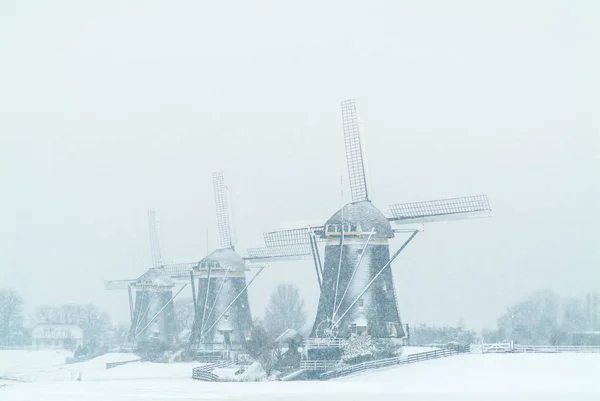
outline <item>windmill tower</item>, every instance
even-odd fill
[[[252,329],[252,319],[248,299],[247,289],[265,266],[249,265],[245,261],[257,261],[261,258],[244,258],[235,251],[234,234],[228,189],[222,172],[217,172],[212,175],[220,244],[220,248],[211,253],[200,261],[195,269],[198,279],[195,317],[190,338],[190,350],[197,352],[200,360],[219,359],[227,359],[240,350],[242,346],[249,337]],[[252,266],[261,268],[247,284],[245,274]]]
[[[131,287],[135,292],[135,304],[133,312],[132,324],[129,333],[129,337],[138,339],[142,332],[144,338],[156,338],[160,337],[168,342],[173,342],[176,331],[173,304],[169,301],[173,296],[173,282],[161,267],[163,263],[158,230],[158,222],[155,209],[149,209],[148,214],[148,219],[152,268],[137,279]]]
[[[393,229],[391,223],[399,225],[425,222],[488,216],[490,211],[488,200],[485,195],[394,205],[390,206],[392,217],[387,217],[371,203],[367,183],[367,177],[355,101],[348,100],[341,103],[343,132],[352,202],[344,206],[321,226],[271,232],[265,234],[266,249],[249,249],[248,254],[274,259],[313,256],[317,277],[321,291],[316,316],[307,345],[313,344],[317,348],[325,345],[338,346],[353,333],[367,332],[374,337],[404,337],[391,268],[391,264],[394,260],[418,233],[416,229]],[[406,236],[404,243],[391,254],[389,240],[400,234]],[[321,261],[319,243],[324,243],[324,257]]]
[[[186,286],[192,268],[196,264],[175,264],[167,265],[163,264],[159,233],[159,225],[155,209],[149,209],[148,218],[152,267],[136,279],[108,281],[104,286],[109,290],[119,290],[128,289],[131,324],[127,339],[130,344],[149,339],[159,339],[170,343],[174,341],[179,329],[175,323],[175,312],[173,306],[173,301],[182,291]],[[173,296],[173,288],[180,283],[184,280],[182,287]]]

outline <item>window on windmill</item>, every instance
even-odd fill
[[[358,301],[358,306],[359,308],[363,308],[364,306],[364,301],[361,297]]]
[[[387,285],[385,281],[383,281],[383,285],[382,287],[383,291],[387,291]]]
[[[353,334],[357,334],[357,327],[356,323],[352,323],[351,325],[350,323],[350,332]]]

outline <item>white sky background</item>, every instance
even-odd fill
[[[505,307],[533,290],[548,287],[568,296],[600,288],[598,177],[600,3],[593,1],[454,1],[335,1],[269,2],[141,1],[3,1],[0,7],[0,287],[16,286],[32,310],[39,303],[95,302],[120,319],[128,318],[127,293],[104,291],[104,280],[138,277],[151,264],[146,212],[149,207],[158,208],[165,261],[198,260],[206,254],[206,228],[211,249],[218,245],[211,173],[223,168],[231,191],[239,248],[262,245],[262,232],[281,228],[283,222],[328,218],[340,205],[339,175],[345,174],[340,101],[356,97],[367,138],[371,197],[384,212],[391,203],[487,193],[493,207],[493,219],[429,224],[393,265],[403,320],[413,323],[455,324],[461,316],[473,327],[492,326]],[[261,315],[272,287],[280,281],[299,284],[312,317],[319,297],[312,260],[301,262],[272,264],[250,291],[252,311]]]

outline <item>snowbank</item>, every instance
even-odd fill
[[[523,392],[539,391],[560,392],[600,392],[600,354],[466,354],[407,365],[334,380],[341,382],[370,382],[393,387],[402,392]]]
[[[443,401],[500,400],[522,401],[539,400],[600,400],[600,354],[499,354],[471,355],[467,354],[402,366],[324,382],[273,382],[213,383],[190,380],[191,368],[199,364],[171,364],[133,363],[108,370],[84,373],[82,382],[72,381],[20,383],[0,388],[0,399],[14,401],[106,401],[151,401],[223,400],[266,401],[284,399],[288,401],[312,400],[345,401],[376,399],[380,401],[397,400]]]

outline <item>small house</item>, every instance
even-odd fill
[[[64,324],[37,324],[32,331],[32,347],[39,349],[75,349],[83,345],[83,331],[78,325]]]

